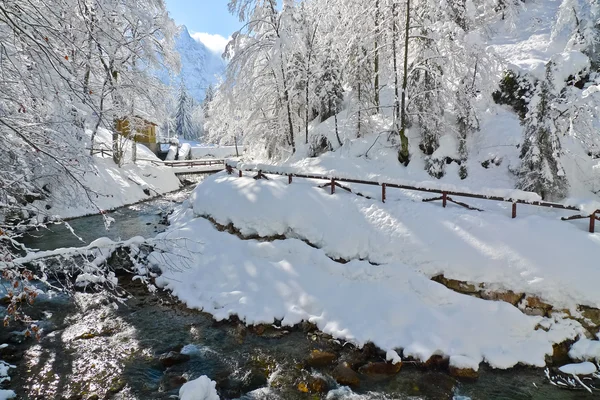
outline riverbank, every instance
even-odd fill
[[[119,282],[132,296],[122,305],[100,295],[77,293],[73,301],[51,293],[33,304],[39,310],[34,315],[43,329],[42,342],[36,343],[14,330],[0,340],[19,348],[11,385],[21,397],[35,399],[66,393],[77,398],[165,399],[178,393],[178,388],[185,382],[204,375],[215,381],[223,399],[311,399],[315,396],[331,399],[382,399],[416,397],[428,399],[494,398],[501,395],[512,399],[586,399],[586,392],[557,390],[547,379],[543,368],[523,367],[519,362],[506,371],[488,368],[488,358],[497,364],[502,350],[504,360],[515,360],[515,347],[525,357],[535,356],[552,367],[549,376],[561,378],[555,367],[569,362],[570,341],[558,346],[569,329],[583,327],[581,323],[554,316],[553,310],[543,310],[543,315],[526,315],[507,297],[501,302],[480,299],[490,292],[481,287],[437,275],[434,282],[401,265],[376,265],[357,260],[334,260],[322,250],[291,237],[292,232],[270,237],[254,235],[252,241],[232,223],[225,226],[198,216],[190,208],[200,200],[211,203],[211,196],[197,197],[216,183],[216,176],[179,207],[171,219],[172,226],[154,241],[158,248],[168,246],[172,252],[160,262],[164,273],[155,283],[174,290],[152,293],[128,275],[119,276]],[[473,369],[468,358],[459,358],[469,369],[450,365],[451,355],[443,349],[446,342],[465,355],[486,345],[485,361]],[[144,213],[156,217],[158,209],[134,210],[119,216],[125,226],[151,227],[144,222],[132,223]],[[421,353],[376,339],[380,337],[418,339]],[[389,349],[395,349],[403,364],[388,362]],[[244,184],[248,194],[263,195],[254,185]],[[229,197],[232,216],[241,213]],[[51,374],[62,362],[68,367]],[[428,356],[428,347],[439,349]],[[428,329],[415,331],[421,325]]]
[[[440,355],[453,367],[476,372],[482,363],[505,370],[519,364],[544,367],[558,349],[588,337],[595,345],[600,324],[597,291],[590,257],[600,250],[600,235],[586,233],[546,215],[529,214],[515,221],[497,212],[481,213],[426,204],[401,192],[391,194],[386,204],[345,193],[330,195],[309,181],[289,185],[286,179],[258,180],[219,174],[205,180],[171,218],[172,227],[156,238],[159,250],[153,263],[164,272],[156,284],[170,290],[190,307],[205,310],[219,320],[235,315],[250,325],[281,321],[282,326],[292,326],[301,321],[314,322],[321,331],[359,346],[371,343],[386,351],[395,350],[422,363]],[[578,261],[565,270],[563,246],[568,246]],[[229,229],[220,233],[206,218]],[[161,251],[169,254],[167,263]]]
[[[267,399],[306,400],[315,398],[369,400],[395,399],[411,397],[422,399],[489,399],[502,397],[513,399],[590,399],[594,397],[581,391],[565,391],[553,387],[545,377],[543,370],[521,367],[508,371],[491,370],[483,365],[478,380],[463,380],[452,377],[444,363],[421,363],[405,360],[400,367],[393,368],[386,361],[386,354],[371,344],[360,348],[322,333],[313,324],[305,323],[283,328],[271,324],[250,326],[234,317],[218,322],[209,314],[190,309],[166,292],[152,294],[138,281],[122,276],[121,285],[131,296],[121,305],[99,295],[77,293],[73,300],[57,295],[43,296],[35,305],[40,323],[45,332],[40,342],[26,340],[17,334],[4,331],[0,334],[0,340],[11,344],[2,354],[16,365],[11,384],[19,397],[31,399],[72,398],[167,399],[177,395],[182,384],[204,374],[215,381],[221,399]],[[348,365],[348,371],[338,365]]]

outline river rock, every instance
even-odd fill
[[[187,379],[183,376],[176,374],[167,374],[163,377],[162,382],[162,386],[165,391],[169,391],[180,387],[185,383],[187,382]]]
[[[368,375],[394,375],[400,372],[402,365],[402,361],[395,364],[384,362],[370,362],[367,364],[362,366],[359,370],[360,373]]]
[[[503,301],[513,305],[513,306],[517,306],[519,302],[520,302],[524,295],[519,293],[515,293],[511,291],[504,292],[482,292],[481,297],[486,300]]]
[[[584,306],[580,306],[579,309],[582,314],[584,318],[584,320],[580,322],[588,329],[595,329],[600,327],[600,309]]]
[[[442,370],[446,371],[448,369],[449,365],[449,359],[446,357],[439,355],[433,355],[424,363],[422,365],[425,369],[432,370]]]
[[[479,294],[480,288],[474,285],[469,283],[447,278],[442,275],[437,275],[431,279],[445,286],[450,289],[459,293],[471,295]]]
[[[320,377],[314,377],[310,379],[309,383],[309,387],[312,393],[327,393],[329,390],[329,385],[326,380]]]
[[[555,344],[553,346],[553,353],[550,361],[554,365],[562,365],[567,364],[571,362],[571,360],[568,354],[570,349],[574,342],[574,340],[568,340],[561,343]]]
[[[449,372],[451,376],[456,378],[468,380],[473,380],[478,379],[479,375],[478,371],[476,371],[470,368],[460,368],[452,366],[449,367]]]
[[[553,307],[549,304],[542,301],[539,297],[535,296],[527,296],[519,305],[519,306],[525,314],[533,316],[547,316]]]
[[[174,351],[170,351],[170,352],[162,354],[159,358],[159,362],[165,367],[170,367],[177,364],[181,364],[186,362],[190,360],[190,356],[186,354],[182,354]]]
[[[0,360],[3,360],[10,363],[11,362],[15,362],[21,359],[23,355],[22,352],[18,351],[17,347],[12,344],[8,344],[3,347],[0,348]]]
[[[310,354],[308,358],[305,362],[307,366],[315,368],[328,366],[334,363],[337,358],[335,354],[319,350],[313,350]]]
[[[350,386],[358,386],[360,382],[360,379],[358,375],[355,371],[351,369],[348,363],[341,363],[336,366],[332,373],[333,378],[341,385]]]

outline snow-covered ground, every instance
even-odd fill
[[[527,213],[513,221],[507,210],[493,204],[492,210],[484,213],[451,207],[444,209],[438,204],[423,204],[418,197],[398,191],[391,193],[387,204],[341,192],[332,196],[312,182],[297,180],[290,186],[283,178],[264,181],[218,174],[205,180],[173,215],[171,229],[157,237],[158,247],[171,253],[154,253],[152,259],[164,272],[156,283],[170,290],[190,307],[202,309],[220,320],[236,314],[248,324],[271,323],[276,320],[285,325],[293,325],[303,320],[314,322],[323,332],[360,345],[370,341],[385,350],[403,349],[405,355],[424,360],[435,354],[444,354],[455,366],[476,368],[483,361],[496,368],[510,368],[518,363],[545,366],[545,356],[552,353],[552,344],[580,336],[584,331],[576,321],[528,316],[508,303],[484,300],[456,293],[429,278],[441,272],[454,279],[488,283],[490,288],[520,291],[539,295],[557,306],[573,308],[578,304],[600,306],[600,299],[594,287],[600,277],[592,259],[600,252],[600,234],[590,235],[578,225],[557,221],[554,213]],[[211,216],[224,225],[231,222],[244,233],[265,236],[283,234],[292,238],[270,242],[245,241],[227,233],[219,232],[201,215]],[[331,260],[338,257],[353,260],[345,265]],[[314,248],[296,238],[306,239],[319,248]]]
[[[0,360],[0,384],[6,381],[10,381],[9,373],[9,369],[16,367],[10,364],[9,364],[2,360]],[[0,400],[3,400],[15,398],[16,396],[15,392],[11,390],[4,390],[0,389]],[[6,344],[0,344],[0,349],[9,346]]]
[[[563,222],[559,218],[560,213],[521,205],[517,219],[510,218],[510,204],[504,203],[466,201],[488,211],[482,212],[472,211],[450,204],[445,210],[440,203],[421,203],[422,195],[388,188],[388,199],[385,204],[380,202],[379,188],[352,186],[359,191],[373,194],[373,201],[339,190],[332,196],[313,181],[297,179],[289,186],[285,177],[256,181],[250,177],[238,178],[223,174],[209,178],[193,192],[188,205],[196,215],[209,215],[222,225],[232,222],[243,234],[265,236],[283,235],[304,239],[322,249],[333,259],[364,259],[378,264],[401,263],[429,277],[442,274],[449,278],[484,284],[491,290],[508,290],[536,295],[558,308],[575,309],[579,303],[600,308],[600,294],[596,288],[600,275],[595,259],[600,252],[600,233],[590,234],[586,232],[586,222]]]
[[[176,190],[180,187],[180,182],[171,168],[159,165],[160,160],[145,146],[137,144],[137,155],[138,161],[134,164],[131,160],[131,141],[125,141],[125,162],[121,168],[113,162],[111,154],[95,154],[91,164],[79,179],[90,190],[88,194],[79,186],[67,179],[64,186],[56,185],[52,186],[53,194],[50,200],[38,201],[39,208],[43,210],[47,203],[51,207],[46,213],[64,218],[68,218],[97,213],[101,210],[109,210],[144,200],[165,193]],[[111,137],[112,133],[104,129],[100,129],[94,145],[95,149],[110,149]]]

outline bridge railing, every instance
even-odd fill
[[[354,192],[349,188],[340,184],[341,182],[375,186],[381,186],[381,201],[385,203],[387,188],[392,188],[436,194],[440,196],[421,200],[424,202],[441,201],[444,208],[450,202],[472,210],[484,211],[453,199],[453,197],[459,197],[512,203],[512,218],[517,218],[517,205],[521,204],[533,206],[581,212],[582,214],[569,217],[563,217],[562,220],[589,219],[589,233],[595,233],[595,221],[600,219],[600,205],[596,202],[592,202],[588,205],[581,206],[536,200],[540,197],[535,193],[511,190],[501,190],[493,189],[484,194],[465,191],[431,187],[420,185],[405,184],[348,178],[306,173],[297,173],[290,171],[280,171],[259,167],[245,168],[236,164],[225,163],[225,168],[229,174],[234,174],[234,169],[238,169],[238,174],[241,178],[244,172],[256,172],[254,179],[268,179],[267,175],[276,175],[288,177],[288,184],[292,184],[294,178],[321,180],[327,181],[322,187],[329,187],[331,194],[335,193],[336,187],[363,197],[369,197],[357,192]]]

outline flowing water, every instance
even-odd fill
[[[476,382],[459,382],[445,373],[420,369],[417,365],[406,363],[399,374],[392,376],[360,375],[360,385],[352,390],[337,385],[332,377],[332,366],[311,369],[303,364],[311,351],[317,349],[334,353],[340,362],[361,363],[368,361],[382,361],[382,355],[369,347],[361,350],[339,342],[314,330],[308,325],[290,329],[271,327],[248,328],[237,320],[217,322],[208,315],[185,307],[167,293],[151,294],[138,282],[132,282],[131,277],[123,276],[119,280],[130,296],[119,303],[99,294],[76,293],[72,298],[51,291],[39,298],[29,312],[44,330],[40,342],[24,338],[23,333],[7,328],[0,330],[0,343],[9,343],[2,356],[16,366],[9,386],[23,399],[175,399],[182,382],[205,375],[214,380],[223,399],[461,399],[587,399],[598,398],[583,391],[561,390],[549,384],[540,369],[519,368],[508,371],[494,371],[483,368]],[[71,225],[86,243],[102,236],[123,239],[139,235],[149,237],[165,227],[159,224],[165,211],[175,202],[184,198],[185,194],[121,209],[110,215],[116,220],[107,235],[101,217],[95,216],[72,220]],[[60,225],[26,239],[29,246],[41,249],[81,245]],[[299,391],[299,384],[311,382],[320,378],[324,392],[319,395]],[[171,351],[176,359],[182,353],[187,354],[181,359],[160,360],[160,355]],[[0,318],[5,310],[0,306]]]

